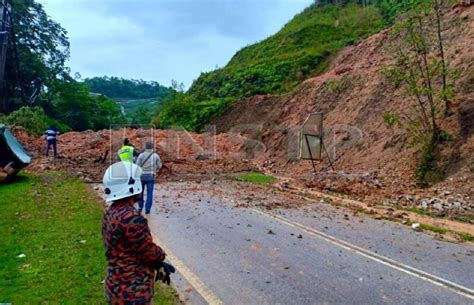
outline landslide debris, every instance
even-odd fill
[[[414,176],[418,155],[415,149],[409,144],[407,132],[401,128],[387,129],[383,117],[384,113],[396,113],[403,109],[410,116],[413,102],[403,89],[395,87],[383,74],[384,67],[392,63],[390,51],[387,47],[390,40],[389,28],[342,50],[333,61],[329,70],[320,76],[308,79],[292,92],[281,95],[260,95],[242,99],[231,106],[228,112],[213,121],[219,132],[244,134],[266,148],[264,154],[255,153],[254,163],[262,170],[272,175],[294,178],[308,188],[314,188],[351,196],[378,206],[387,198],[397,205],[426,207],[431,210],[443,210],[442,214],[456,214],[460,210],[471,215],[468,220],[473,222],[474,194],[474,136],[472,132],[472,123],[474,92],[472,85],[474,76],[474,5],[455,5],[445,15],[445,29],[443,33],[449,67],[460,75],[456,82],[456,96],[453,102],[454,114],[440,120],[440,127],[455,138],[449,145],[445,145],[440,153],[440,166],[446,174],[446,179],[430,188],[422,189],[416,186]],[[313,174],[311,161],[297,161],[299,129],[310,112],[324,112],[324,139],[330,158],[334,161],[336,171],[331,173],[327,158],[317,164],[317,173]],[[430,201],[445,190],[453,193],[437,205],[423,203],[427,197]],[[412,196],[413,200],[404,200],[405,196]]]
[[[259,169],[274,176],[292,178],[283,188],[300,187],[319,190],[364,201],[370,204],[427,210],[438,216],[462,215],[463,220],[474,222],[474,135],[472,131],[474,63],[474,6],[454,6],[446,15],[446,29],[443,34],[446,42],[446,54],[450,68],[457,71],[460,76],[456,83],[457,94],[453,104],[454,114],[441,120],[441,127],[456,139],[441,151],[442,161],[447,176],[444,181],[429,188],[421,189],[416,186],[414,176],[418,153],[409,145],[407,133],[402,129],[387,130],[383,118],[385,112],[395,112],[401,108],[409,110],[412,102],[402,89],[394,87],[383,75],[382,69],[392,61],[385,43],[390,39],[389,30],[385,30],[342,50],[333,61],[329,70],[320,76],[308,79],[290,93],[279,95],[259,95],[243,99],[232,105],[226,113],[213,121],[219,133],[213,142],[206,135],[172,130],[158,130],[151,137],[148,130],[130,129],[76,132],[67,133],[58,137],[60,158],[52,162],[43,157],[45,140],[29,136],[20,129],[14,133],[34,158],[29,170],[36,171],[59,169],[86,179],[100,180],[107,165],[116,158],[115,152],[120,148],[122,139],[126,136],[140,149],[148,139],[153,139],[165,165],[160,179],[182,179]],[[329,154],[335,165],[336,171],[331,171],[326,159],[317,164],[317,174],[313,173],[311,162],[297,160],[299,129],[309,112],[324,111],[325,141]],[[294,204],[289,200],[285,205]]]
[[[41,172],[51,170],[63,170],[74,176],[90,181],[100,181],[106,168],[112,163],[118,161],[117,152],[122,145],[123,140],[126,136],[137,149],[144,149],[146,141],[154,141],[156,150],[161,155],[164,165],[159,179],[185,179],[186,177],[207,176],[231,172],[251,171],[255,169],[251,162],[245,159],[245,154],[241,150],[247,139],[234,134],[219,134],[215,138],[211,135],[190,133],[185,131],[129,129],[75,132],[69,132],[58,136],[58,150],[59,156],[53,160],[51,156],[47,159],[44,154],[45,150],[45,139],[29,136],[24,130],[17,127],[14,131],[16,137],[33,156],[33,160],[27,170],[34,172]]]

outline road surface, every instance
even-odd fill
[[[459,244],[436,240],[431,236],[422,232],[415,232],[409,227],[387,221],[375,220],[365,215],[354,215],[351,211],[334,207],[318,201],[310,202],[296,196],[289,196],[270,188],[253,186],[243,183],[227,181],[217,182],[173,182],[157,185],[154,208],[148,218],[155,240],[163,246],[168,253],[169,260],[177,266],[179,273],[173,279],[182,297],[190,304],[470,304],[474,304],[474,246],[470,243]]]

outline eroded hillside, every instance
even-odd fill
[[[473,128],[474,114],[474,8],[458,5],[446,12],[444,36],[449,67],[458,72],[460,76],[456,81],[456,96],[454,100],[454,114],[440,120],[443,129],[454,136],[452,142],[443,147],[440,165],[447,174],[446,180],[429,189],[418,189],[414,182],[414,174],[418,156],[415,149],[410,146],[406,131],[402,129],[388,130],[382,114],[401,110],[412,111],[413,101],[403,88],[396,88],[382,73],[383,68],[392,62],[389,30],[385,30],[341,51],[326,74],[307,80],[291,93],[280,95],[262,95],[243,99],[233,105],[227,113],[214,121],[220,132],[236,131],[244,133],[265,144],[265,153],[256,157],[256,164],[267,171],[279,175],[297,178],[304,177],[305,185],[353,195],[380,204],[380,198],[392,198],[394,203],[407,205],[422,204],[423,199],[449,206],[458,201],[472,206],[474,194],[474,161],[473,157],[474,145]],[[324,112],[325,139],[329,154],[334,161],[337,173],[328,173],[329,166],[327,159],[317,164],[318,173],[313,177],[311,161],[294,161],[298,129],[310,112]]]
[[[443,146],[439,165],[446,173],[445,180],[429,188],[420,188],[415,183],[414,174],[419,155],[409,143],[409,138],[404,128],[387,129],[382,114],[401,110],[412,111],[413,100],[402,87],[397,88],[381,73],[385,66],[391,63],[389,30],[385,30],[341,51],[334,60],[328,72],[305,81],[292,92],[282,95],[261,95],[243,99],[234,104],[224,115],[214,121],[218,134],[214,138],[213,133],[201,134],[170,130],[158,130],[152,135],[149,130],[132,129],[92,132],[71,132],[59,136],[60,158],[52,162],[43,157],[44,140],[29,136],[17,129],[16,135],[35,158],[29,169],[35,171],[62,169],[76,176],[99,181],[107,165],[117,159],[116,152],[125,136],[141,149],[146,141],[153,140],[166,163],[160,179],[182,179],[191,176],[200,180],[238,172],[259,169],[279,177],[279,187],[298,190],[317,190],[362,200],[371,205],[391,205],[406,208],[411,207],[427,209],[439,216],[455,215],[472,222],[474,212],[474,158],[474,86],[474,7],[457,5],[446,13],[446,29],[443,33],[449,67],[457,71],[460,76],[456,81],[456,92],[452,115],[440,119],[441,128],[454,138]],[[325,141],[329,155],[334,163],[335,171],[331,170],[326,157],[316,164],[317,172],[313,173],[311,161],[298,160],[299,130],[308,113],[322,111],[325,117]]]

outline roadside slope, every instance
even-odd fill
[[[327,161],[318,164],[318,180],[310,175],[305,186],[314,186],[338,192],[356,195],[360,198],[369,200],[373,197],[382,197],[405,201],[405,194],[421,194],[412,200],[420,199],[427,193],[441,196],[444,191],[453,200],[459,200],[468,208],[474,208],[473,172],[472,168],[474,144],[472,121],[474,106],[473,74],[474,66],[474,7],[456,6],[446,14],[446,29],[444,33],[447,57],[450,67],[459,72],[460,77],[456,82],[457,95],[454,101],[455,114],[441,120],[441,128],[449,132],[456,139],[441,152],[446,159],[442,161],[449,179],[428,190],[416,190],[414,183],[414,171],[418,156],[414,149],[409,147],[406,133],[403,129],[389,130],[384,126],[383,113],[406,109],[409,113],[412,102],[402,88],[396,89],[382,74],[383,67],[391,62],[386,43],[389,39],[389,30],[385,30],[341,51],[329,71],[317,77],[308,79],[292,92],[282,95],[260,95],[242,99],[230,107],[229,112],[213,121],[221,132],[233,130],[245,134],[263,142],[266,148],[266,153],[257,157],[257,164],[263,169],[281,176],[306,177],[312,172],[311,162],[293,161],[298,128],[310,112],[324,111],[326,144],[337,169],[346,173],[327,173]],[[453,155],[457,158],[447,158]]]
[[[329,3],[317,6],[313,4],[297,15],[273,35],[261,41],[245,47],[238,51],[224,67],[209,72],[203,73],[195,80],[188,91],[164,104],[156,120],[160,128],[168,128],[174,125],[184,126],[188,129],[201,131],[212,118],[221,114],[227,107],[240,98],[269,93],[278,94],[289,91],[306,79],[320,74],[326,70],[333,55],[342,48],[379,31],[390,22],[383,16],[382,1],[374,1],[374,4],[364,7],[355,3],[347,3],[339,5]],[[393,8],[392,15],[397,15],[397,9]]]

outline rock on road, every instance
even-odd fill
[[[170,182],[156,186],[154,210],[147,217],[156,242],[162,245],[168,253],[169,260],[176,265],[179,273],[172,279],[182,296],[190,304],[446,304],[474,304],[474,247],[471,243],[458,244],[435,240],[429,235],[392,222],[376,220],[364,215],[354,216],[350,211],[317,202],[306,202],[301,207],[289,209],[278,203],[286,201],[299,201],[276,192],[261,192],[243,183],[226,181],[217,183]],[[274,209],[264,208],[273,203]]]

